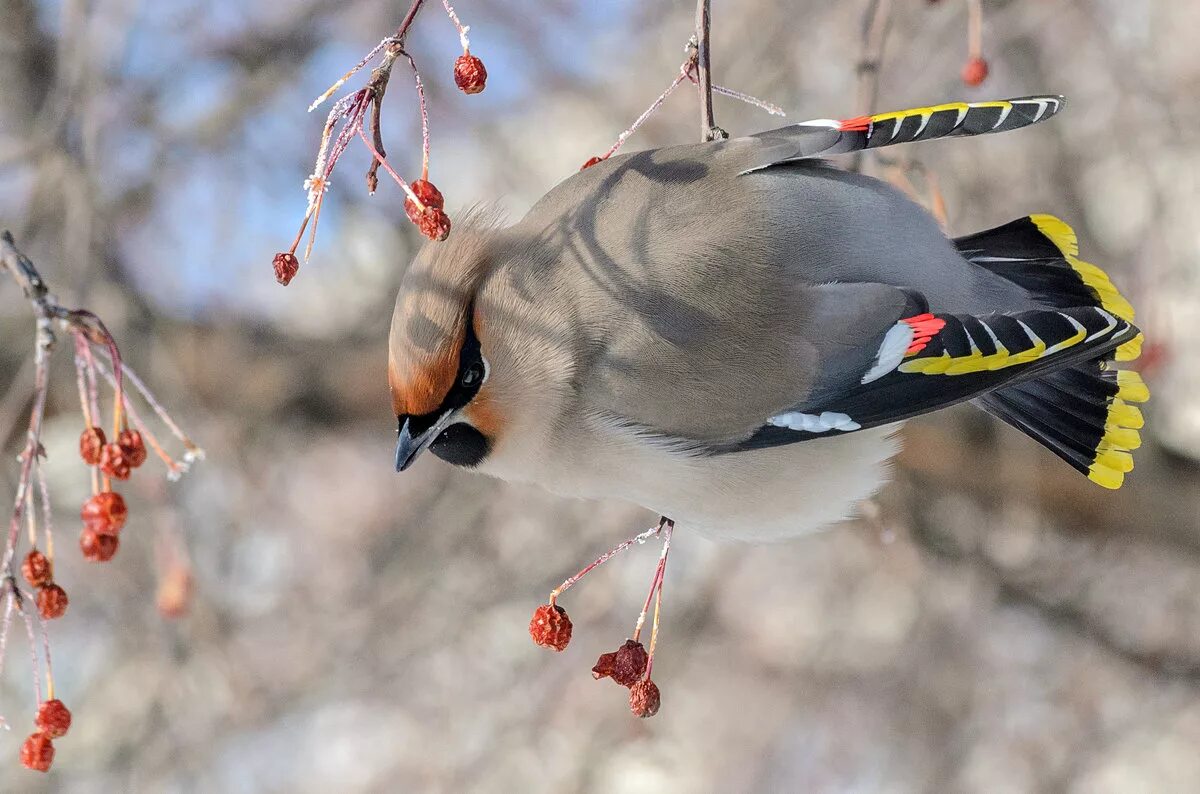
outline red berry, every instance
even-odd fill
[[[410,187],[421,203],[420,205],[410,197],[406,198],[405,205],[406,213],[411,221],[420,227],[424,216],[434,210],[443,210],[445,201],[442,193],[430,182],[422,178],[413,182]]]
[[[32,549],[26,556],[22,564],[22,574],[32,587],[40,587],[52,580],[52,567],[50,562],[43,553],[36,549]]]
[[[601,655],[592,670],[593,678],[597,680],[603,678],[612,676],[613,672],[613,668],[616,656],[616,652],[609,652]]]
[[[131,468],[138,468],[146,461],[148,454],[141,433],[136,430],[126,429],[119,434],[117,442],[128,460]]]
[[[476,94],[484,90],[487,72],[482,61],[468,52],[456,59],[454,66],[454,76],[455,82],[459,89],[468,94]]]
[[[50,768],[54,758],[55,751],[51,739],[43,733],[39,732],[28,737],[22,746],[20,752],[20,759],[23,766],[34,771],[47,772]]]
[[[961,72],[961,79],[967,86],[974,87],[981,85],[986,79],[989,73],[989,66],[986,60],[981,57],[972,57],[964,65]]]
[[[411,188],[421,202],[427,207],[444,208],[444,198],[439,189],[426,179],[418,179],[411,184]]]
[[[659,710],[661,702],[659,687],[652,681],[648,679],[643,681],[636,682],[630,689],[630,706],[632,713],[636,716],[644,718],[654,716]]]
[[[69,601],[67,594],[61,587],[53,583],[49,583],[38,590],[36,598],[38,609],[42,618],[48,620],[60,618],[65,614]]]
[[[131,462],[120,445],[116,443],[108,443],[101,449],[100,468],[107,476],[120,480],[125,480],[129,478],[131,473]]]
[[[536,609],[529,625],[529,633],[536,644],[543,647],[547,647],[560,652],[566,648],[571,638],[572,630],[572,624],[566,612],[560,606],[547,604],[543,604]]]
[[[275,274],[278,283],[286,287],[297,273],[299,268],[299,262],[297,258],[293,253],[287,252],[276,253],[273,262]]]
[[[105,535],[116,535],[125,525],[128,515],[128,510],[125,502],[120,494],[112,491],[106,491],[94,495],[86,501],[82,507],[80,515],[86,529]]]
[[[66,734],[70,728],[72,716],[70,712],[61,700],[54,699],[41,702],[34,722],[41,732],[51,739],[60,737]]]
[[[80,437],[79,445],[81,458],[89,465],[98,465],[100,461],[101,451],[106,442],[105,434],[100,427],[93,426],[84,429]]]
[[[112,559],[119,547],[119,538],[113,534],[102,534],[92,529],[85,528],[80,535],[79,543],[83,557],[90,562],[106,562]]]
[[[420,216],[416,222],[419,229],[423,235],[432,240],[439,241],[445,240],[449,234],[452,222],[443,210],[434,208],[428,208]]]
[[[614,663],[612,677],[615,682],[627,687],[631,687],[644,675],[648,662],[648,655],[643,645],[639,642],[629,639],[616,653]]]

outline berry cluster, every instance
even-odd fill
[[[565,610],[555,600],[589,572],[631,546],[642,543],[651,536],[663,533],[663,548],[651,587],[631,638],[615,651],[601,654],[592,670],[593,679],[609,678],[629,690],[629,706],[634,715],[642,718],[654,716],[659,710],[661,699],[659,688],[650,677],[658,632],[663,580],[674,524],[664,517],[658,526],[624,542],[600,557],[552,592],[549,602],[538,607],[531,618],[528,631],[535,644],[561,653],[568,645],[572,636],[573,626]],[[649,651],[640,641],[640,635],[652,601],[654,605],[653,626]]]
[[[373,195],[378,185],[378,169],[382,167],[406,194],[405,211],[410,220],[426,238],[436,241],[446,240],[452,227],[442,194],[429,180],[430,142],[428,112],[423,82],[415,61],[404,47],[409,28],[425,0],[413,0],[409,13],[394,35],[383,40],[356,65],[311,104],[309,111],[314,110],[332,96],[354,75],[378,58],[382,62],[372,70],[367,86],[336,101],[327,116],[313,172],[303,183],[308,196],[307,208],[298,233],[289,250],[275,254],[273,262],[276,280],[285,287],[297,274],[300,264],[296,252],[311,221],[312,227],[304,253],[305,262],[311,254],[322,204],[333,172],[340,158],[355,137],[360,138],[373,157],[367,176],[368,191]],[[380,116],[385,93],[395,61],[405,59],[413,72],[422,128],[422,167],[420,177],[410,184],[400,177],[388,161],[382,140]],[[481,93],[486,85],[487,71],[481,59],[471,53],[467,27],[462,24],[448,0],[443,0],[444,9],[458,32],[463,51],[453,64],[453,79],[459,89],[469,95]],[[369,114],[371,118],[369,135],[366,127]]]
[[[81,507],[80,550],[87,561],[110,561],[118,549],[118,537],[128,520],[128,508],[122,496],[113,490],[113,482],[127,480],[134,470],[146,463],[151,449],[165,463],[170,480],[179,478],[204,453],[190,441],[136,374],[123,363],[115,341],[99,317],[83,309],[69,309],[58,304],[34,264],[18,249],[12,236],[0,233],[0,274],[11,274],[31,303],[37,320],[34,340],[32,405],[20,455],[16,492],[9,524],[0,588],[0,666],[3,662],[9,632],[15,622],[22,621],[30,644],[35,702],[40,704],[36,720],[37,731],[27,739],[20,751],[21,762],[28,768],[45,772],[55,756],[52,740],[65,734],[70,724],[70,712],[55,698],[48,623],[65,616],[71,599],[55,576],[53,503],[44,462],[49,454],[42,442],[44,420],[50,386],[50,358],[62,339],[74,342],[76,379],[84,428],[77,443],[79,456],[90,469],[91,493]],[[185,448],[181,461],[171,458],[139,414],[136,405],[146,405]],[[101,381],[111,386],[112,423],[109,436],[101,426]],[[22,553],[22,536],[28,539]]]
[[[64,736],[69,730],[72,719],[71,713],[61,700],[52,698],[40,703],[35,719],[35,732],[29,736],[23,744],[20,751],[20,760],[25,767],[35,771],[46,772],[50,769],[55,755],[55,750],[52,740]]]

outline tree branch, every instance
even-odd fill
[[[716,125],[713,111],[710,54],[710,31],[711,27],[710,8],[710,0],[698,0],[696,14],[697,70],[698,87],[700,96],[701,124],[701,140],[706,142],[716,140],[723,140],[729,137],[725,131]]]

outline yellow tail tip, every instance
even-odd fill
[[[1127,403],[1143,403],[1148,401],[1150,396],[1149,389],[1138,372],[1130,370],[1122,370],[1117,373],[1118,390],[1117,398]]]

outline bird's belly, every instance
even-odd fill
[[[815,531],[852,516],[856,505],[876,492],[890,477],[890,460],[900,448],[895,435],[898,424],[785,446],[716,456],[690,454],[627,431],[611,428],[593,443],[556,455],[544,455],[539,465],[521,467],[524,476],[508,476],[503,472],[492,472],[503,478],[529,480],[562,495],[585,498],[613,498],[635,503],[675,520],[679,526],[718,538],[758,541],[781,540]]]

